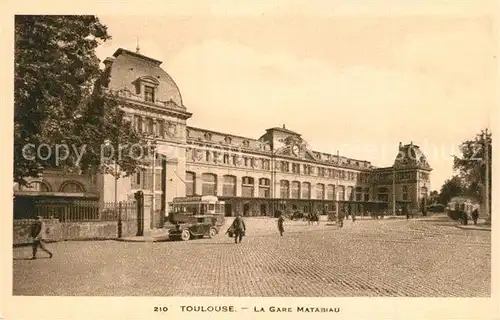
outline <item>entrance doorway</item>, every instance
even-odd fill
[[[229,203],[225,203],[225,216],[227,217],[231,217],[232,215],[232,205]]]
[[[250,208],[249,204],[247,203],[245,203],[243,207],[243,214],[244,216],[248,216],[248,215]]]
[[[266,216],[267,214],[267,208],[266,204],[261,204],[260,207],[260,212],[261,216]]]

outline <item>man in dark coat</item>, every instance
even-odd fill
[[[48,253],[50,258],[52,258],[53,254],[44,246],[44,241],[43,237],[45,233],[45,227],[39,216],[35,217],[35,221],[31,227],[30,234],[33,239],[32,247],[33,253],[32,259],[36,259],[36,255],[38,247],[44,251],[44,252]]]
[[[237,215],[233,222],[231,227],[234,231],[235,243],[241,243],[243,236],[245,235],[246,229],[245,223],[240,214],[237,214]]]
[[[283,215],[279,215],[281,216],[278,219],[278,229],[280,233],[281,236],[283,236],[284,230],[284,219]]]
[[[464,225],[468,225],[468,215],[466,211],[464,210],[462,210],[461,213],[463,224]]]
[[[478,208],[474,209],[472,213],[472,217],[474,225],[477,225],[477,222],[479,215],[478,209],[476,209]]]

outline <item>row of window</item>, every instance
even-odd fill
[[[311,183],[307,182],[280,180],[279,185],[279,198],[304,199],[311,199]],[[369,201],[370,188],[355,187],[351,186],[347,187],[339,185],[338,194],[340,200]],[[152,190],[152,186],[153,180],[151,171],[139,171],[132,177],[132,189],[141,189]],[[217,196],[217,187],[218,179],[217,175],[208,173],[201,174],[202,184],[201,195],[213,195]],[[318,182],[315,186],[316,199],[335,200],[335,193],[336,186],[331,184],[326,185]],[[222,178],[222,196],[232,197],[236,196],[236,177],[231,175],[224,175]],[[242,178],[241,183],[241,197],[254,197],[256,179],[247,176]],[[257,182],[258,193],[257,197],[266,198],[270,198],[270,179],[266,178],[259,178]],[[193,172],[186,172],[185,180],[187,196],[197,194],[196,185],[196,174]],[[377,190],[377,199],[380,201],[389,201],[389,188],[380,186]],[[155,180],[155,190],[161,190],[161,174],[157,169]],[[401,200],[406,201],[409,199],[409,195],[408,186],[402,186]],[[422,195],[426,192],[423,186]]]
[[[185,180],[186,186],[186,195],[188,196],[197,194],[201,191],[201,195],[213,195],[217,196],[217,190],[218,178],[216,174],[205,173],[201,175],[202,184],[202,190],[197,190],[196,189],[196,174],[193,172],[186,172],[186,176]],[[306,199],[311,199],[311,184],[308,182],[303,182],[282,180],[280,181],[279,198]],[[262,178],[258,179],[257,190],[255,190],[255,179],[252,177],[243,177],[241,183],[241,197],[254,197],[255,191],[258,191],[257,196],[264,198],[270,198],[270,179],[266,178]],[[369,201],[369,188],[354,187],[347,187],[347,193],[345,186],[339,186],[339,200],[346,200]],[[232,197],[237,196],[236,191],[237,186],[236,177],[231,175],[223,175],[222,180],[222,196]],[[335,200],[335,186],[330,184],[326,185],[320,183],[316,185],[316,199]]]
[[[277,170],[285,173],[289,173],[309,175],[316,175],[320,177],[323,177],[339,179],[347,181],[356,181],[361,183],[365,183],[368,181],[368,177],[366,174],[362,173],[340,170],[322,167],[318,167],[307,164],[302,165],[297,163],[292,163],[285,161],[281,161],[277,163]]]
[[[412,179],[416,179],[417,175],[417,172],[413,171],[415,172],[400,172],[396,173],[396,179],[399,180]],[[387,177],[387,178],[391,177],[392,179],[392,176],[393,175]]]
[[[191,156],[188,153],[188,158],[209,163],[229,165],[263,169],[264,170],[270,170],[270,159],[261,159],[253,157],[226,153],[218,151],[212,151],[208,150],[204,151],[198,150],[190,150],[187,152],[194,152]],[[278,171],[286,173],[302,174],[307,175],[315,175],[317,171],[317,176],[331,178],[338,178],[347,181],[356,181],[362,183],[366,183],[368,180],[366,174],[354,172],[321,167],[317,167],[307,164],[292,163],[285,161],[279,161],[276,166]]]
[[[133,118],[133,123],[134,129],[138,132],[144,133],[149,135],[153,135],[164,138],[165,136],[165,124],[164,120],[160,119],[155,119],[148,117],[144,117],[136,115]]]
[[[235,166],[239,166],[251,168],[257,168],[265,170],[270,170],[270,159],[263,159],[247,156],[243,156],[235,154],[230,154],[219,151],[213,151],[207,150],[203,151],[199,150],[188,150],[188,158],[198,161],[203,161],[209,163],[230,165]],[[190,157],[189,152],[193,152]]]
[[[44,181],[34,181],[20,188],[21,191],[46,192],[52,192],[52,186],[48,182]],[[66,193],[78,193],[85,192],[85,187],[81,183],[74,181],[64,181],[61,185],[58,191]]]

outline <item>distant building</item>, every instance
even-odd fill
[[[275,209],[287,211],[335,211],[339,202],[339,209],[361,214],[369,210],[383,209],[391,212],[394,193],[398,210],[402,205],[411,210],[419,210],[430,189],[429,176],[431,169],[418,145],[412,144],[400,144],[393,167],[375,168],[369,161],[353,159],[313,150],[300,134],[282,126],[266,129],[260,137],[243,137],[236,134],[219,132],[187,126],[187,121],[191,116],[183,102],[181,93],[174,81],[160,66],[161,62],[138,53],[119,48],[113,56],[104,61],[105,67],[110,69],[111,79],[107,89],[119,95],[123,107],[136,129],[156,137],[158,146],[156,151],[167,159],[166,170],[162,171],[161,161],[157,161],[155,172],[155,204],[158,215],[162,197],[168,202],[174,197],[194,195],[215,195],[226,202],[226,215],[238,213],[250,216],[259,215],[272,215]],[[33,181],[32,187],[41,192],[92,192],[105,201],[115,201],[115,182],[113,177],[108,175],[95,175],[86,177],[47,171],[42,180]],[[117,180],[117,201],[133,199],[134,191],[143,190],[149,206],[152,198],[152,171],[150,167],[131,176]]]

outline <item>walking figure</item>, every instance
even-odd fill
[[[343,226],[343,220],[345,219],[345,215],[344,211],[340,211],[338,214],[337,224],[341,229]]]
[[[477,225],[477,222],[479,215],[478,209],[476,209],[478,208],[474,209],[472,213],[472,217],[474,225]]]
[[[461,211],[461,215],[463,220],[462,219],[463,225],[468,225],[468,215],[466,211]]]
[[[281,216],[278,219],[278,229],[280,233],[280,236],[283,236],[284,230],[284,220],[283,215],[279,215]]]
[[[49,254],[49,258],[52,258],[53,254],[45,247],[43,238],[45,234],[45,224],[41,221],[39,216],[35,217],[35,221],[31,227],[31,235],[33,238],[32,249],[32,253],[33,255],[31,259],[36,259],[36,255],[38,247],[45,252]]]
[[[244,221],[241,216],[241,214],[237,214],[237,215],[232,224],[231,227],[234,231],[235,243],[241,243],[242,239],[245,234],[246,230],[246,227]]]

